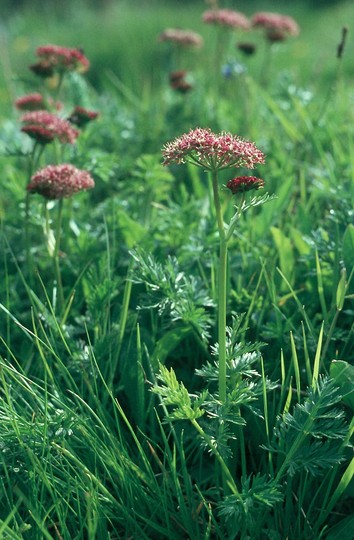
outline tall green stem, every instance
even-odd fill
[[[64,306],[64,296],[61,275],[59,260],[59,252],[61,236],[61,231],[63,208],[63,199],[60,199],[58,205],[58,214],[56,227],[55,244],[54,253],[53,255],[55,272],[57,283],[58,292],[60,304],[60,307],[63,308]]]
[[[221,402],[226,402],[226,288],[227,266],[228,251],[227,250],[227,242],[221,206],[220,202],[217,170],[213,170],[212,175],[213,193],[219,233],[219,257],[218,280],[218,333],[219,355],[219,398]]]
[[[226,402],[226,288],[227,266],[227,244],[225,239],[220,240],[219,265],[218,302],[219,300],[218,323],[218,332],[219,354],[219,397],[222,402]]]
[[[33,276],[33,260],[31,255],[30,236],[30,194],[26,189],[25,206],[25,215],[24,232],[25,246],[26,262],[29,279],[32,280]],[[36,142],[35,142],[31,153],[28,160],[28,176],[27,183],[29,183],[32,175],[38,165],[41,156],[44,149],[44,145],[40,145]]]

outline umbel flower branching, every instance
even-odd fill
[[[232,236],[239,218],[246,209],[264,202],[269,198],[268,196],[256,197],[247,202],[246,197],[246,192],[253,189],[257,190],[265,185],[263,180],[254,176],[241,176],[231,179],[226,186],[233,194],[239,198],[235,213],[229,224],[225,226],[220,196],[220,188],[218,174],[220,170],[238,168],[252,169],[266,161],[263,153],[255,144],[240,137],[224,132],[215,135],[210,129],[196,128],[168,143],[163,147],[162,152],[164,158],[163,165],[190,163],[210,172],[212,180],[213,196],[219,235],[219,247],[220,251],[219,260],[218,285],[218,318],[219,398],[221,402],[225,402],[227,397],[226,334],[226,309],[227,305],[226,292],[226,282],[228,251],[228,244]]]

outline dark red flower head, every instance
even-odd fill
[[[48,78],[53,76],[54,75],[54,71],[53,67],[51,63],[45,60],[43,60],[30,65],[29,68],[34,74],[40,77],[44,78]]]
[[[99,115],[99,113],[95,111],[92,111],[80,106],[76,106],[73,111],[68,118],[68,121],[78,126],[78,127],[82,127],[93,120],[95,120]]]
[[[242,176],[231,179],[226,185],[231,191],[234,194],[247,191],[254,189],[257,190],[264,187],[264,182],[262,179],[252,176]]]
[[[53,72],[58,71],[62,72],[67,71],[77,71],[82,73],[88,71],[90,64],[88,60],[80,49],[63,47],[54,45],[46,45],[37,48],[36,53],[40,60],[39,60],[38,64],[34,64],[31,68],[35,73],[41,75],[41,67]]]

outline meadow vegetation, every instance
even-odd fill
[[[215,22],[204,15],[214,2],[156,2],[108,2],[99,9],[65,1],[60,12],[43,9],[41,19],[29,4],[8,13],[1,31],[0,128],[1,201],[0,326],[0,538],[13,539],[190,539],[351,540],[353,533],[354,288],[354,112],[351,21],[354,11],[349,1],[315,7],[301,2],[287,4],[272,27],[253,17],[266,3],[226,3],[228,9],[240,10],[251,26],[246,31],[241,18]],[[266,12],[281,9],[268,2]]]

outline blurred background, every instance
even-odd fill
[[[2,19],[0,25],[0,114],[4,115],[15,98],[26,90],[26,81],[31,75],[27,67],[35,61],[35,48],[41,45],[52,44],[82,48],[92,64],[87,76],[89,82],[96,91],[108,90],[112,84],[121,85],[122,92],[132,92],[139,100],[159,89],[166,75],[167,44],[158,42],[158,34],[168,27],[177,27],[197,32],[204,38],[204,46],[190,54],[188,69],[197,70],[207,65],[213,45],[210,25],[203,23],[201,17],[203,12],[210,7],[210,2],[203,0],[74,0],[0,0]],[[225,0],[218,6],[235,9],[249,16],[258,11],[274,11],[289,15],[299,23],[301,30],[299,37],[288,39],[286,45],[280,45],[277,54],[277,62],[280,69],[286,70],[291,69],[299,85],[308,86],[332,76],[337,68],[336,53],[343,25],[349,26],[348,42],[341,66],[350,80],[354,73],[353,39],[351,33],[351,24],[354,19],[354,2],[341,0],[281,0],[269,1],[249,0],[245,1]],[[255,73],[261,58],[252,60]],[[260,35],[252,35],[252,39],[260,41]],[[27,86],[33,90],[33,78]]]

